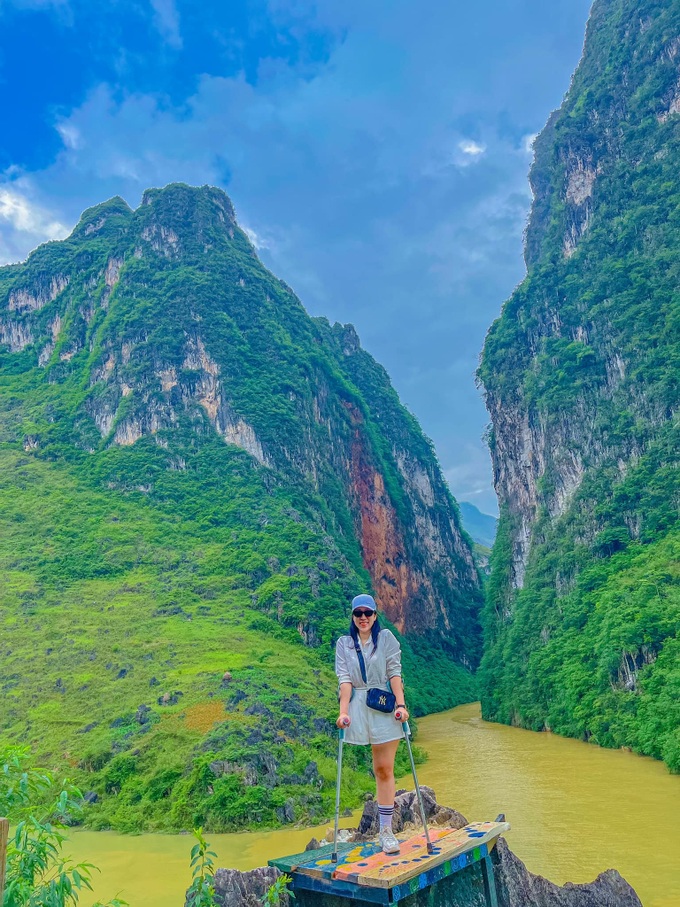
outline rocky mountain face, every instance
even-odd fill
[[[283,821],[324,811],[324,778],[301,770],[311,738],[333,744],[326,718],[333,707],[332,645],[347,625],[351,595],[372,587],[389,622],[404,636],[404,662],[416,712],[446,706],[474,695],[471,674],[481,655],[480,579],[456,509],[428,440],[399,401],[385,372],[361,347],[354,328],[310,318],[291,290],[264,268],[238,224],[229,198],[219,189],[175,185],[147,192],[135,212],[118,197],[87,211],[69,239],[39,247],[24,264],[0,268],[0,443],[6,499],[3,568],[15,577],[0,602],[11,631],[5,641],[12,693],[0,711],[0,725],[43,746],[66,712],[49,752],[65,752],[85,771],[104,825],[136,814],[132,791],[156,778],[163,796],[137,809],[137,827],[180,827],[200,799],[203,819],[215,827],[233,827],[242,821]],[[31,647],[47,653],[43,676],[25,671]],[[216,804],[227,788],[239,806],[230,818]],[[434,668],[444,679],[436,691],[420,681]],[[172,725],[184,741],[173,758]],[[176,810],[160,809],[168,797]]]
[[[334,507],[341,506],[360,544],[363,560],[387,616],[402,632],[439,632],[448,643],[459,642],[459,657],[474,658],[458,638],[461,609],[468,611],[463,622],[469,627],[480,585],[468,543],[461,537],[458,515],[429,443],[399,403],[385,373],[361,348],[353,328],[310,320],[292,291],[265,271],[238,225],[229,198],[217,189],[174,186],[146,192],[136,213],[119,198],[87,211],[69,240],[38,249],[24,267],[3,269],[0,336],[13,353],[31,349],[49,384],[63,382],[77,371],[84,391],[72,412],[78,444],[91,452],[113,445],[127,446],[189,423],[198,434],[213,430],[225,443],[241,447],[261,466],[303,482],[331,503],[330,518],[340,527]]]
[[[564,102],[536,140],[531,179],[534,201],[526,236],[527,277],[506,304],[487,337],[480,373],[492,422],[491,449],[502,516],[492,562],[494,574],[489,588],[484,709],[486,716],[539,728],[546,727],[609,745],[634,747],[680,769],[679,656],[677,426],[680,300],[678,294],[680,119],[680,11],[676,5],[648,0],[594,0],[583,55]]]

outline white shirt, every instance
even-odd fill
[[[367,674],[367,683],[363,680],[359,662],[352,637],[348,635],[339,638],[336,645],[335,670],[340,683],[351,682],[355,690],[377,687],[389,690],[389,680],[395,676],[402,676],[400,643],[389,629],[382,629],[379,634],[377,648],[374,653],[372,638],[366,644],[361,646]]]

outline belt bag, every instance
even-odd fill
[[[396,696],[391,692],[386,691],[379,688],[369,688],[367,692],[366,704],[370,708],[380,712],[391,713],[394,711],[396,703]]]
[[[366,703],[368,707],[374,710],[388,714],[394,711],[396,703],[396,697],[391,691],[387,691],[380,688],[368,688],[367,691]],[[355,647],[358,658],[363,681],[367,684],[367,677],[364,659],[358,642],[355,639]]]

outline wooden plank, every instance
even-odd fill
[[[345,851],[339,854],[339,863],[335,864],[331,862],[332,847],[326,854],[321,854],[317,851],[310,852],[318,855],[312,860],[308,860],[296,867],[298,872],[312,877],[330,880],[336,878],[336,866],[367,860],[377,853],[382,853],[379,844],[372,842],[367,843],[346,845]]]
[[[486,901],[489,907],[498,907],[497,891],[492,861],[487,854],[482,861],[482,870]]]
[[[396,904],[401,900],[414,894],[423,889],[433,886],[448,876],[460,871],[475,863],[488,857],[488,847],[495,846],[495,840],[488,845],[484,844],[469,851],[465,852],[402,883],[395,885],[387,890],[390,896],[390,904]],[[366,886],[356,886],[357,898],[363,897],[363,892],[368,891],[386,889],[373,889]]]
[[[332,878],[355,882],[357,876],[373,868],[381,866],[388,862],[392,862],[397,855],[387,855],[377,845],[373,845],[375,851],[372,855],[366,852],[346,854],[338,864]],[[420,851],[426,844],[425,834],[421,833],[405,840],[400,840],[400,850],[399,857]],[[433,844],[451,834],[455,830],[447,826],[430,829],[430,840]]]
[[[337,864],[331,863],[329,848],[309,852],[314,858],[300,862],[296,869],[304,874],[319,878],[344,880],[343,872],[352,872],[352,866],[359,863],[363,867],[393,859],[382,851],[379,844],[372,841],[359,844],[347,844],[344,852],[339,852],[339,860]],[[427,844],[423,833],[407,840],[401,846],[414,850]],[[452,829],[448,827],[434,829],[430,834],[431,840],[441,838],[451,833]],[[338,871],[343,866],[343,871]]]
[[[302,900],[299,893],[303,891],[310,891],[321,895],[341,897],[351,901],[361,900],[369,903],[386,905],[390,903],[390,889],[385,889],[364,887],[360,888],[354,884],[317,878],[294,871],[292,876],[293,880],[292,885],[293,893],[297,895],[299,900]]]
[[[328,859],[329,862],[334,849],[334,844],[329,844],[317,849],[306,851],[301,853],[269,860],[268,865],[273,866],[285,873],[290,873],[302,864]],[[344,843],[338,843],[338,856],[339,860],[343,858],[346,853],[357,847],[356,844]]]
[[[461,853],[471,850],[496,838],[510,827],[505,823],[475,823],[457,831],[442,839],[435,845],[433,854],[428,854],[425,846],[408,854],[393,856],[390,861],[364,871],[353,880],[359,885],[389,887],[401,883],[421,874]]]
[[[5,818],[0,818],[0,905],[3,901],[4,890],[6,875],[6,862],[8,845],[9,829],[9,820]]]
[[[387,861],[375,862],[371,867],[364,867],[357,863],[353,871],[343,876],[345,881],[353,881],[359,885],[388,888],[406,881],[425,872],[463,852],[471,850],[496,838],[510,827],[508,823],[487,822],[471,824],[440,839],[435,845],[433,854],[429,855],[425,846],[403,853],[387,856]]]

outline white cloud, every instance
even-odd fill
[[[478,143],[469,139],[463,139],[458,144],[458,149],[465,155],[475,159],[482,155],[486,152],[486,145]]]
[[[47,210],[29,198],[27,194],[17,190],[12,183],[0,187],[0,265],[19,260],[25,256],[27,250],[40,243],[50,240],[61,239],[68,235],[70,229],[58,220]]]
[[[175,0],[150,0],[154,13],[154,23],[157,29],[169,45],[174,48],[179,49],[182,47],[182,40],[180,32],[180,25],[179,14],[176,5]]]
[[[523,151],[528,154],[533,155],[534,151],[533,145],[539,133],[532,133],[524,136],[521,143]]]
[[[244,217],[237,210],[237,217],[239,225],[246,235],[254,247],[258,252],[265,251],[275,254],[281,251],[282,248],[286,246],[288,238],[288,233],[281,229],[271,229],[267,226],[266,228],[256,230],[246,224]]]
[[[74,126],[65,122],[61,122],[56,124],[56,129],[66,147],[73,150],[77,150],[81,147],[82,143],[80,131]]]
[[[243,224],[240,224],[241,228],[257,251],[263,248],[268,248],[268,243],[253,230]]]
[[[460,450],[460,458],[458,462],[444,468],[444,474],[451,490],[457,500],[467,500],[473,502],[483,512],[495,515],[498,513],[498,504],[495,494],[490,487],[490,474],[491,470],[490,455],[488,449],[480,443],[474,444],[468,442],[462,444]]]

